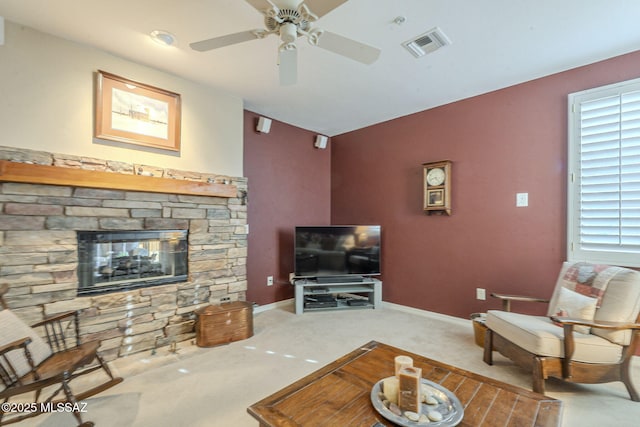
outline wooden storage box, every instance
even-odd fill
[[[253,308],[251,303],[240,301],[216,305],[212,305],[196,310],[197,319],[196,326],[196,344],[201,347],[210,347],[248,338],[253,335]]]

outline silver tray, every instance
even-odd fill
[[[422,404],[422,413],[426,414],[428,410],[440,412],[443,417],[442,421],[432,421],[422,422],[412,421],[403,416],[399,416],[390,411],[383,403],[381,397],[383,379],[377,382],[372,389],[371,394],[371,400],[374,407],[379,414],[388,420],[398,425],[410,427],[417,426],[442,427],[449,427],[458,425],[462,421],[464,414],[464,410],[458,398],[448,390],[440,385],[422,378],[421,382],[431,393],[438,402],[437,405]]]

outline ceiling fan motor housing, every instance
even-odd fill
[[[278,9],[277,15],[273,16],[265,15],[265,26],[269,31],[278,32],[281,26],[287,23],[291,23],[295,25],[296,28],[306,32],[310,27],[309,21],[295,9]]]

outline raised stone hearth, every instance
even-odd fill
[[[11,286],[7,298],[10,308],[28,323],[33,323],[48,315],[70,310],[81,310],[81,340],[102,339],[101,349],[107,360],[194,337],[195,310],[211,303],[246,300],[247,279],[246,274],[247,241],[246,228],[246,179],[161,169],[145,165],[138,165],[0,147],[0,159],[45,165],[130,174],[150,174],[171,179],[230,183],[237,187],[236,197],[222,197],[90,188],[71,185],[46,185],[34,183],[0,182],[0,283]],[[96,231],[101,230],[188,230],[188,277],[184,282],[93,296],[78,296],[78,249],[76,231]]]

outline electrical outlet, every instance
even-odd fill
[[[267,286],[272,286],[274,282],[273,281],[273,276],[268,276],[267,279]]]
[[[476,288],[476,299],[479,300],[486,300],[486,290],[483,288]]]

